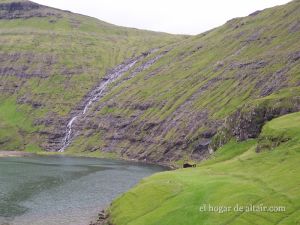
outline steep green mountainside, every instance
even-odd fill
[[[271,225],[275,224],[282,225],[294,225],[300,223],[300,131],[300,113],[298,112],[272,120],[265,125],[259,138],[242,142],[231,141],[212,155],[210,159],[202,163],[196,168],[179,170],[160,173],[145,179],[137,186],[115,200],[109,210],[113,225],[156,225],[160,224],[169,225],[193,225],[197,224],[214,225],[220,224],[243,225],[262,225]]]
[[[39,5],[28,1],[1,0],[0,8],[0,150],[57,151],[69,140],[65,149],[66,153],[127,158],[150,162],[182,165],[182,161],[198,161],[209,158],[195,168],[164,172],[145,179],[137,186],[114,201],[109,210],[111,223],[117,225],[142,225],[247,224],[299,224],[300,194],[300,156],[300,0],[295,0],[285,5],[255,12],[247,17],[230,20],[222,26],[197,36],[179,36],[119,27],[88,17]],[[243,206],[253,205],[267,207],[254,212],[234,211],[236,204]],[[209,212],[208,204],[215,207],[222,206],[233,207],[227,212]],[[279,207],[280,212],[271,212],[269,207]],[[199,211],[205,203],[207,208]]]
[[[68,133],[68,124],[74,117],[78,116],[70,131],[70,144],[66,146],[66,152],[110,156],[164,163],[181,162],[185,160],[202,160],[219,147],[225,144],[233,137],[242,140],[258,137],[264,123],[271,119],[300,109],[299,95],[300,89],[300,0],[294,0],[288,4],[256,12],[247,17],[230,20],[225,25],[200,35],[190,37],[178,36],[119,27],[91,18],[39,5],[26,1],[19,2],[3,1],[0,6],[1,75],[0,88],[1,93],[0,106],[0,148],[6,150],[21,150],[36,151],[40,149],[48,151],[57,151],[61,148]],[[120,78],[109,84],[102,97],[93,102],[85,116],[79,116],[95,92],[95,87],[121,71],[123,67],[128,69]],[[136,63],[131,67],[126,66],[132,62]]]
[[[232,137],[236,137],[240,140],[257,137],[264,123],[273,118],[290,112],[294,112],[300,109],[300,1],[296,0],[284,5],[256,12],[244,18],[232,19],[222,26],[200,35],[188,38],[175,46],[167,46],[162,50],[169,51],[149,68],[137,74],[134,78],[115,87],[94,106],[93,111],[89,112],[89,119],[83,119],[79,122],[77,135],[69,149],[70,152],[91,151],[98,152],[115,153],[124,157],[157,162],[171,162],[183,160],[200,160],[207,157],[209,153],[226,143]],[[132,71],[124,75],[130,77]]]
[[[36,151],[40,149],[53,151],[56,143],[60,144],[71,109],[74,109],[81,100],[104,76],[107,71],[128,58],[139,55],[143,52],[177,42],[185,38],[184,37],[115,26],[92,18],[44,6],[28,1],[10,0],[0,0],[0,7],[0,135],[0,150],[23,150]],[[62,133],[56,131],[61,129]]]

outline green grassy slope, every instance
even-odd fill
[[[208,160],[200,164],[194,169],[184,169],[160,173],[145,179],[138,185],[114,201],[110,209],[112,221],[114,225],[152,225],[156,224],[173,225],[187,225],[204,224],[208,225],[227,224],[260,224],[288,224],[292,225],[300,223],[300,166],[300,113],[293,113],[273,120],[265,125],[261,134],[258,139],[241,142],[232,141],[220,149]],[[286,140],[272,148],[266,149],[260,153],[256,152],[257,147],[264,139],[275,140],[279,136],[285,136]],[[226,212],[209,212],[209,204],[216,207],[221,206],[232,208]],[[257,211],[246,211],[246,207],[251,205],[269,208]],[[241,212],[233,210],[237,204],[245,207]],[[272,208],[273,206],[286,208]],[[206,205],[206,209],[200,207]],[[275,210],[279,212],[271,212]]]
[[[299,110],[300,58],[300,41],[299,37],[300,29],[300,1],[296,0],[286,5],[272,8],[251,15],[247,17],[230,20],[224,25],[203,34],[188,38],[177,45],[154,65],[131,80],[114,89],[108,96],[99,102],[98,111],[91,114],[93,118],[86,124],[85,129],[69,150],[74,151],[88,150],[87,142],[103,151],[114,152],[125,157],[158,162],[171,162],[183,159],[190,160],[201,160],[207,156],[211,139],[226,120],[238,123],[230,126],[230,136],[236,136],[241,139],[257,136],[264,122],[274,117],[290,112]],[[90,128],[91,124],[99,127],[95,130]]]
[[[47,139],[57,136],[56,130],[60,128],[69,116],[69,112],[78,104],[86,93],[105,75],[106,71],[126,59],[139,54],[150,49],[160,47],[180,40],[184,37],[179,36],[119,27],[88,17],[35,4],[28,1],[8,0],[0,0],[0,9],[0,106],[1,110],[0,125],[1,132],[0,137],[0,150],[16,150],[33,149],[32,144],[36,145],[35,149],[48,149],[45,143]]]

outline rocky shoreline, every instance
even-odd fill
[[[97,221],[93,222],[90,222],[89,225],[112,225],[109,221],[109,217],[110,219],[109,215],[106,210],[103,210],[98,214],[97,219],[98,217]]]

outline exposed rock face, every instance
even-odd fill
[[[222,128],[218,132],[210,146],[214,150],[218,148],[228,142],[232,137],[236,137],[238,141],[243,141],[252,138],[257,138],[261,132],[262,127],[266,122],[271,120],[277,117],[287,114],[300,111],[300,100],[297,96],[293,98],[283,99],[283,100],[269,104],[266,102],[256,107],[251,107],[245,106],[237,111],[229,117],[226,120]]]
[[[26,2],[28,1],[23,2],[19,2],[15,1],[17,2],[6,3],[2,3],[0,6],[0,10],[5,10],[9,12],[20,11],[24,10],[28,11],[29,10],[42,8],[41,7],[39,4],[31,2]]]
[[[0,19],[13,19],[24,18],[39,17],[46,17],[50,16],[61,17],[61,15],[57,10],[44,6],[38,4],[33,2],[27,1],[14,1],[16,2],[4,3],[0,3]]]
[[[264,125],[266,121],[270,121],[274,118],[290,113],[300,111],[300,101],[293,103],[296,104],[291,107],[265,108],[256,108],[248,112],[243,112],[240,110],[231,116],[227,121],[232,130],[232,134],[242,141],[251,138],[257,138],[261,131],[262,126]]]

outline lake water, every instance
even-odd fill
[[[105,207],[116,197],[127,190],[138,182],[143,178],[157,172],[164,170],[162,167],[111,160],[106,160],[91,158],[78,158],[59,156],[44,157],[34,156],[35,157],[12,158],[0,158],[0,225],[88,225],[90,221],[95,219],[100,209]]]

